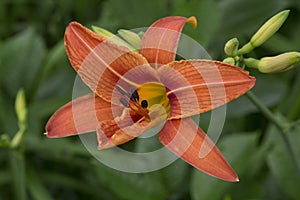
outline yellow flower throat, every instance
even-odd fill
[[[124,89],[117,85],[116,88],[122,95],[128,98],[128,101],[124,98],[120,98],[120,102],[126,107],[130,109],[131,116],[134,121],[144,120],[149,122],[154,118],[158,117],[167,118],[170,113],[170,104],[169,99],[167,95],[165,86],[160,83],[156,82],[150,82],[142,85],[138,88],[132,89],[131,93],[126,92]]]

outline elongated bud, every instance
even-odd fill
[[[278,31],[278,30],[283,24],[287,18],[289,14],[289,10],[285,10],[281,12],[280,12],[271,18],[266,22],[263,25],[253,36],[250,41],[253,46],[257,47],[264,43],[267,40],[275,33]]]
[[[116,36],[115,35],[109,31],[103,28],[95,26],[92,26],[93,31],[98,34],[104,37],[104,38],[108,38]]]
[[[289,10],[284,10],[275,15],[262,25],[259,29],[252,37],[249,43],[248,43],[241,48],[238,52],[240,55],[248,53],[254,49],[254,48],[259,46],[261,45],[267,40],[275,33],[278,31],[278,30],[283,24],[287,18],[289,14]]]
[[[230,40],[226,42],[224,49],[224,53],[225,52],[227,56],[229,56],[233,57],[237,55],[238,50],[239,42],[237,38],[234,38],[230,39]]]
[[[118,30],[119,35],[130,44],[133,48],[138,49],[139,49],[140,43],[141,43],[141,39],[138,34],[128,30],[127,30],[122,29]]]
[[[298,52],[287,52],[289,53],[284,53],[277,56],[271,57],[265,57],[260,60],[258,68],[259,71],[265,73],[276,73],[286,71],[292,68],[298,64],[300,63],[300,53]]]
[[[129,44],[125,41],[123,40],[119,37],[115,35],[107,30],[100,27],[94,26],[92,26],[93,31],[98,34],[114,43],[120,46],[124,46],[130,49],[130,50],[134,50],[134,47]]]
[[[27,111],[25,99],[25,94],[24,90],[21,89],[17,94],[15,102],[15,109],[17,114],[18,120],[21,123],[25,123],[26,121]]]

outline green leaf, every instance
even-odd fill
[[[39,173],[42,181],[55,188],[55,187],[63,189],[71,189],[85,193],[101,199],[105,196],[104,194],[106,193],[104,188],[100,186],[98,181],[94,179],[94,175],[94,174],[86,172],[83,175],[84,177],[91,176],[93,179],[92,181],[88,180],[83,181],[81,175],[80,177],[66,174],[63,174],[63,171],[58,173],[48,170],[46,171],[42,171]],[[84,169],[82,170],[87,170],[87,164]]]
[[[268,153],[267,162],[272,174],[276,179],[278,184],[281,188],[290,198],[295,199],[299,199],[300,197],[299,184],[300,186],[300,177],[296,170],[296,167],[292,161],[291,156],[288,151],[286,145],[283,141],[282,137],[279,135],[278,130],[274,127],[270,127],[268,131],[268,137],[266,143],[270,145],[271,149],[269,155]],[[300,138],[300,125],[296,126],[287,136],[292,148],[296,158],[299,167],[300,165],[300,148],[299,144]]]
[[[116,28],[121,27],[126,29],[131,28],[149,27],[155,20],[166,15],[169,12],[168,1],[164,0],[141,1],[137,0],[117,1],[112,0],[109,0],[104,3],[102,15],[99,24],[94,24],[106,28],[111,31],[116,31]]]
[[[23,154],[17,151],[11,151],[9,155],[10,157],[10,167],[12,174],[12,180],[14,192],[15,199],[26,200],[26,187],[25,162]]]
[[[171,196],[179,196],[187,190],[188,190],[188,184],[185,183],[186,179],[188,175],[188,169],[189,165],[179,158],[164,168],[159,171],[161,178],[162,181],[164,181],[165,187],[170,195]],[[164,148],[158,140],[158,139],[155,134],[153,137],[140,138],[136,139],[135,152],[153,152],[161,148]],[[152,162],[157,162],[158,167],[161,162],[161,160],[165,160],[168,155],[162,154],[156,159],[152,160]],[[145,132],[142,136],[146,136],[144,134],[148,134],[146,133]],[[186,186],[187,187],[183,187],[182,185]],[[150,132],[150,134],[154,134],[152,133]]]
[[[285,82],[280,79],[280,75],[273,75],[267,76],[259,75],[255,77],[257,78],[257,80],[256,84],[252,90],[255,95],[260,99],[265,106],[270,107],[271,107],[277,104],[284,96],[285,95],[288,88]],[[252,104],[248,98],[245,95],[227,104],[227,111],[228,117],[237,117],[253,113],[258,112],[258,110],[255,105]]]
[[[45,47],[42,38],[38,36],[32,28],[29,28],[15,36],[1,44],[0,49],[0,59],[1,63],[0,72],[0,79],[3,85],[6,89],[9,92],[10,96],[14,96],[20,88],[23,88],[30,93],[31,90],[34,86],[39,73],[42,67],[42,60],[44,59],[45,51]]]
[[[264,42],[264,47],[268,49],[268,51],[272,52],[275,55],[283,52],[294,51],[298,49],[297,44],[292,40],[291,39],[280,34],[277,34],[273,36],[265,43]]]
[[[192,15],[196,17],[198,22],[198,26],[196,30],[189,26],[185,26],[186,34],[190,37],[194,38],[203,45],[207,46],[208,42],[212,39],[218,28],[220,24],[221,20],[221,14],[218,10],[218,3],[214,0],[199,1],[191,0],[193,1],[179,0],[173,1],[173,10],[174,8],[173,14],[188,17]]]
[[[55,139],[50,139],[45,136],[41,140],[41,137],[37,137],[33,135],[27,135],[26,142],[27,150],[29,151],[36,152],[36,151],[47,157],[56,157],[60,159],[66,159],[67,156],[90,156],[90,155],[84,147],[78,140],[78,142],[74,142],[75,138]]]
[[[40,176],[30,167],[28,170],[28,185],[27,185],[31,195],[33,199],[38,200],[42,199],[45,200],[53,200],[53,199],[49,193],[40,179]]]
[[[220,33],[227,35],[232,35],[232,33],[246,34],[250,37],[265,21],[279,11],[284,9],[288,5],[287,1],[278,0],[266,1],[262,4],[261,0],[223,0],[220,5],[222,12],[222,24]]]
[[[121,172],[107,167],[100,164],[96,164],[94,168],[100,181],[106,186],[114,193],[122,199],[138,200],[142,199],[147,200],[157,199],[157,200],[166,198],[166,192],[162,181],[160,175],[160,173],[156,172],[147,173],[143,174],[136,174]]]
[[[240,194],[248,190],[249,179],[253,185],[257,184],[255,191],[257,191],[250,196],[253,198],[259,197],[262,191],[261,186],[259,186],[257,182],[253,182],[251,179],[259,170],[263,161],[264,149],[258,150],[257,145],[257,134],[253,133],[243,133],[239,134],[234,134],[227,137],[220,141],[221,142],[220,147],[221,151],[228,161],[236,171],[240,179],[240,183],[231,183],[220,180],[205,174],[195,169],[192,174],[191,187],[191,194],[194,200],[211,199],[221,199],[227,195],[233,196],[229,193],[229,189],[230,189],[236,192],[232,194],[239,195],[236,191],[239,187],[241,191]],[[244,199],[249,197],[243,196]]]

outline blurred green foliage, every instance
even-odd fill
[[[89,27],[93,24],[115,32],[121,28],[129,29],[148,26],[159,18],[170,15],[197,16],[198,26],[196,30],[186,25],[183,32],[198,41],[205,47],[213,58],[220,60],[224,59],[223,47],[227,40],[236,37],[244,44],[261,25],[267,19],[279,11],[285,9],[291,9],[289,18],[277,34],[250,55],[258,58],[288,51],[300,51],[300,1],[296,0],[172,0],[154,0],[148,1],[130,0],[126,1],[114,0],[43,1],[33,0],[1,0],[0,5],[0,132],[3,143],[13,138],[18,131],[18,119],[14,105],[18,91],[23,88],[26,96],[27,114],[27,132],[18,148],[0,148],[0,199],[140,199],[295,199],[300,199],[300,177],[276,128],[262,116],[255,106],[244,96],[228,104],[226,123],[218,146],[240,176],[240,183],[227,183],[216,179],[194,169],[179,159],[168,167],[154,172],[142,174],[132,174],[120,172],[106,167],[93,158],[83,146],[77,137],[58,139],[47,139],[43,134],[45,125],[49,117],[63,104],[70,101],[75,74],[68,61],[63,46],[63,36],[65,28],[69,22],[75,20]],[[264,104],[273,110],[283,122],[292,122],[300,118],[300,72],[299,67],[288,72],[271,75],[266,75],[251,71],[257,78],[257,84],[253,91]],[[300,166],[300,125],[298,122],[288,134],[291,145]],[[209,113],[205,113],[201,118],[201,126],[206,130],[209,120]]]

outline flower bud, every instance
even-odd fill
[[[224,53],[225,52],[227,56],[229,56],[233,57],[237,55],[238,48],[239,44],[239,42],[237,38],[234,38],[230,39],[230,40],[226,42],[224,49]]]
[[[104,38],[108,38],[116,36],[115,35],[107,30],[103,28],[95,26],[92,26],[93,31],[98,34],[104,37]]]
[[[234,58],[230,57],[228,57],[224,59],[223,62],[228,64],[235,65],[235,61]]]
[[[17,114],[18,120],[21,123],[25,123],[26,121],[27,111],[26,107],[25,94],[24,90],[21,89],[17,94],[15,102],[15,109]]]
[[[107,30],[100,27],[94,26],[92,26],[93,31],[98,34],[114,43],[120,46],[124,46],[130,49],[130,50],[134,50],[134,48],[129,44],[125,41],[123,40],[119,37],[108,31]]]
[[[278,31],[278,30],[283,24],[287,18],[289,14],[289,10],[284,10],[275,15],[262,25],[257,32],[253,35],[250,41],[253,46],[256,47],[260,46],[262,44],[268,39],[275,33]]]
[[[289,53],[285,53],[272,57],[266,57],[262,58],[259,62],[258,69],[260,72],[267,73],[276,73],[286,71],[292,68],[299,63],[300,63],[300,53],[298,52],[287,52]]]
[[[289,10],[284,10],[275,15],[262,25],[259,29],[252,37],[250,41],[246,44],[239,50],[238,49],[238,54],[241,55],[248,53],[254,49],[256,47],[260,46],[274,34],[278,31],[278,30],[283,24],[287,18],[289,14]]]
[[[139,49],[140,43],[141,43],[141,39],[138,34],[128,30],[121,29],[119,30],[118,31],[119,35],[125,40],[135,49]]]

